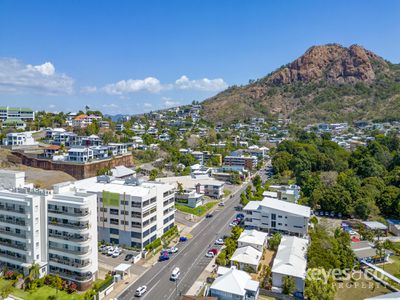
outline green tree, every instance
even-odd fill
[[[289,276],[284,276],[282,282],[282,293],[284,294],[291,295],[296,289],[295,281],[294,281],[293,277]]]
[[[271,250],[276,251],[278,248],[281,241],[282,236],[281,234],[277,232],[278,233],[274,233],[270,239],[268,241],[268,248]]]
[[[151,181],[155,181],[158,175],[158,170],[156,169],[152,169],[150,172],[149,176],[149,180]]]
[[[323,275],[325,271],[321,268],[317,268],[313,269],[308,270],[305,282],[305,289],[304,293],[307,298],[311,300],[333,300],[336,292],[335,281],[332,275],[326,277]]]

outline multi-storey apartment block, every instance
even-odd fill
[[[35,114],[33,110],[29,108],[16,108],[5,106],[7,107],[0,107],[0,121],[4,121],[8,119],[20,119],[26,121],[33,121],[35,117]]]
[[[250,201],[243,209],[245,216],[245,226],[268,232],[274,232],[278,231],[283,233],[302,237],[307,235],[308,229],[308,223],[310,216],[310,209],[309,207],[289,202],[271,198],[265,198],[261,201]]]
[[[224,159],[224,164],[230,166],[234,166],[243,167],[248,170],[253,170],[257,167],[258,160],[256,156],[226,156]]]
[[[94,279],[97,278],[98,264],[97,237],[97,209],[96,196],[92,194],[72,192],[55,187],[55,193],[52,198],[48,200],[48,252],[49,272],[53,274],[57,274],[61,277],[75,282],[81,290],[88,288]]]
[[[70,188],[97,195],[98,235],[97,239],[112,243],[134,247],[141,249],[156,239],[160,237],[168,230],[174,226],[175,214],[175,190],[173,185],[157,182],[141,182],[135,178],[117,179],[107,176],[101,176],[84,179],[70,184]]]
[[[98,264],[97,259],[97,234],[96,195],[73,191],[56,187],[54,192],[46,190],[34,189],[26,185],[21,186],[21,177],[15,172],[2,171],[1,182],[8,181],[3,187],[8,189],[0,190],[0,263],[10,268],[18,271],[26,275],[33,264],[39,264],[41,276],[48,273],[59,275],[62,279],[76,283],[79,290],[87,289],[97,277]]]

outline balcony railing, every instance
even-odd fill
[[[89,223],[72,223],[68,222],[66,223],[52,220],[51,222],[50,220],[50,225],[54,225],[55,226],[71,228],[80,230],[89,229]]]
[[[22,262],[25,262],[25,258],[21,257],[19,257],[5,253],[0,253],[0,256],[3,257],[15,260]]]
[[[73,254],[82,255],[90,253],[91,249],[90,247],[82,248],[78,250],[79,249],[72,249],[68,248],[68,249],[61,247],[60,247],[50,244],[49,248],[57,251],[69,253]]]
[[[8,231],[7,231],[4,229],[0,229],[0,234],[4,234],[16,237],[22,238],[26,238],[28,236],[24,233],[19,233]]]
[[[50,237],[58,238],[59,239],[73,241],[82,242],[90,240],[90,236],[88,235],[61,235],[53,233],[50,233],[49,236]]]
[[[89,215],[89,210],[81,210],[69,211],[65,211],[54,209],[48,209],[48,212],[51,213],[57,214],[64,215],[76,216],[81,217]]]
[[[26,251],[27,249],[26,245],[20,245],[12,243],[12,241],[9,242],[3,241],[0,240],[0,245],[2,245],[10,247],[17,249],[18,249]]]
[[[62,278],[69,279],[82,282],[90,280],[93,278],[93,274],[88,275],[90,274],[83,275],[85,274],[80,275],[62,271],[57,271],[51,270],[50,273],[55,275],[59,275]]]
[[[69,260],[52,257],[51,256],[49,260],[52,262],[55,262],[61,264],[78,268],[82,268],[88,266],[91,262],[92,261],[88,260],[77,262],[73,260]]]
[[[11,219],[0,218],[0,221],[1,223],[12,224],[23,226],[27,226],[26,225],[25,221],[22,221]]]
[[[11,207],[4,206],[0,205],[0,210],[3,211],[7,211],[23,214],[27,213],[26,212],[26,210],[24,209],[18,209]]]

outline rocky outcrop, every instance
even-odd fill
[[[302,82],[308,82],[325,80],[331,83],[354,83],[361,81],[371,83],[375,78],[375,72],[373,67],[373,63],[377,63],[387,67],[386,61],[369,51],[358,45],[353,45],[347,48],[337,44],[332,45],[318,46],[311,47],[305,54],[288,65],[274,73],[267,79],[267,83],[279,84],[287,84],[299,81]]]

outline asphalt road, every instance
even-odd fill
[[[219,248],[214,245],[215,240],[230,232],[229,224],[233,219],[237,213],[234,208],[239,204],[241,192],[247,187],[246,183],[242,188],[235,193],[232,198],[226,201],[224,207],[215,211],[212,218],[204,219],[191,231],[193,238],[183,243],[178,243],[179,252],[171,256],[170,260],[157,263],[132,285],[126,289],[123,293],[118,296],[118,300],[124,300],[133,299],[135,291],[139,286],[146,285],[148,290],[146,294],[142,296],[142,299],[151,300],[163,300],[179,299],[180,294],[184,295],[190,288],[205,268],[210,263],[210,258],[205,257],[207,250],[213,248]],[[170,276],[174,267],[179,267],[181,273],[177,282],[170,281]]]

